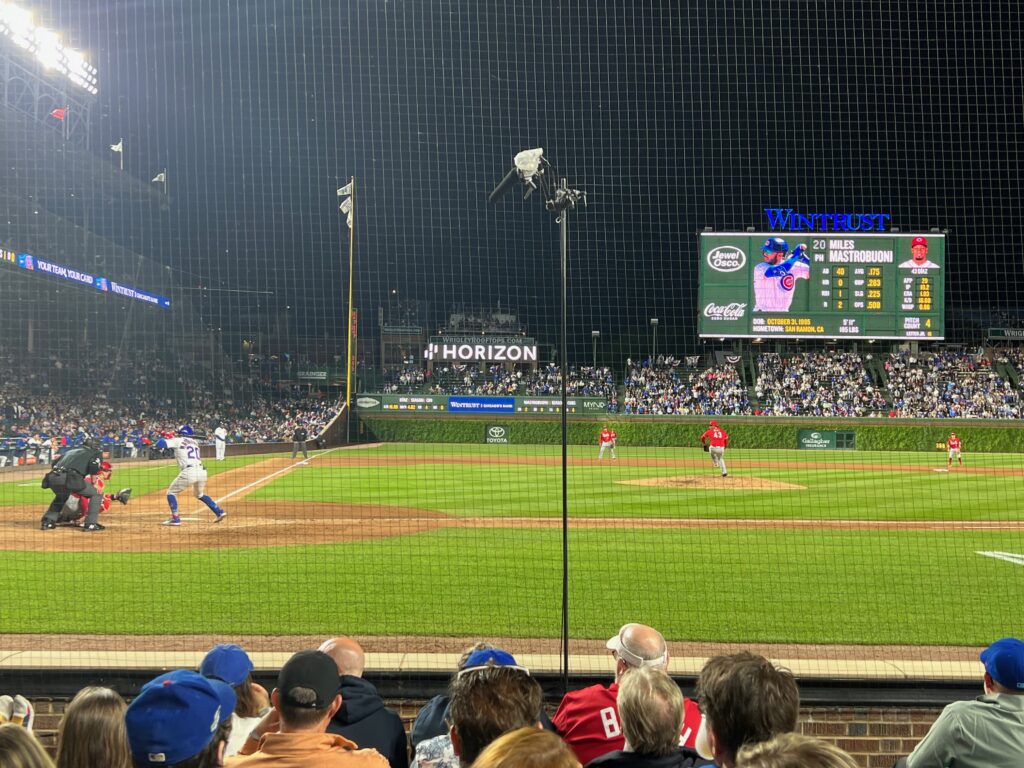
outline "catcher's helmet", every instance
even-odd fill
[[[178,433],[180,435],[186,436],[190,436],[194,435],[194,431],[190,425],[184,425],[179,428]]]
[[[776,237],[767,239],[762,247],[762,253],[787,253],[789,248],[787,241],[781,238]]]
[[[100,466],[100,470],[107,472],[112,472],[112,463],[105,461],[103,461]]]

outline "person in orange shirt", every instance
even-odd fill
[[[709,428],[699,437],[703,448],[709,452],[714,467],[720,469],[722,477],[727,477],[727,468],[724,459],[724,454],[728,444],[728,435],[724,430],[719,427],[717,421],[713,420],[709,423]]]
[[[339,735],[327,733],[326,729],[331,719],[341,707],[340,680],[336,663],[326,654],[316,649],[295,653],[283,666],[278,677],[278,684],[271,694],[272,711],[257,724],[236,756],[227,759],[225,765],[232,768],[390,768],[387,760],[374,749],[359,749],[355,743]]]

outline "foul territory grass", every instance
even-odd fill
[[[602,637],[628,619],[644,618],[674,639],[749,642],[976,644],[1018,631],[1015,596],[1024,593],[1024,567],[977,552],[1024,553],[1024,536],[1019,529],[919,529],[909,521],[1017,521],[1024,513],[1024,482],[1012,475],[932,472],[946,466],[942,454],[908,454],[729,450],[730,482],[752,477],[801,486],[791,490],[657,487],[628,484],[637,480],[691,476],[717,481],[704,453],[691,449],[620,450],[621,460],[596,463],[596,450],[572,448],[569,467],[571,632],[575,637]],[[330,453],[352,463],[347,466],[310,465],[279,477],[250,496],[267,502],[303,500],[404,507],[446,513],[457,519],[488,518],[500,527],[448,527],[424,533],[344,543],[269,548],[150,553],[42,553],[10,551],[0,553],[0,575],[9,586],[0,611],[3,631],[57,633],[262,633],[558,636],[561,590],[561,530],[533,527],[542,518],[561,515],[561,467],[542,460],[560,458],[560,449],[541,446],[395,446]],[[113,486],[132,485],[138,494],[165,489],[177,468],[142,464],[117,470]],[[0,489],[0,504],[45,505],[50,493],[29,485],[38,476],[16,472]],[[752,520],[750,527],[652,527],[679,518]],[[967,456],[971,467],[1015,470],[1024,464],[1022,455]],[[782,529],[754,524],[775,519],[822,521],[816,526]],[[214,473],[264,459],[249,456],[209,466]],[[829,528],[828,521],[863,521],[887,527]],[[502,463],[459,463],[461,459],[508,460]],[[500,517],[538,519],[502,523]]]

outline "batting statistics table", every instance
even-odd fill
[[[945,238],[944,234],[758,233],[701,233],[699,245],[700,271],[700,335],[704,337],[934,339],[944,339],[943,297],[945,265]]]

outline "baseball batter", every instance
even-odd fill
[[[181,471],[168,487],[167,498],[172,516],[161,524],[168,526],[180,526],[182,522],[178,512],[177,494],[191,487],[196,498],[203,502],[215,515],[214,523],[222,521],[227,513],[215,503],[211,497],[205,494],[205,487],[208,477],[207,471],[201,461],[199,444],[192,438],[194,431],[190,426],[184,425],[178,431],[177,438],[172,432],[165,432],[156,445],[158,449],[172,448]]]
[[[964,466],[961,451],[961,440],[956,434],[951,432],[947,440],[948,454],[948,461],[947,468],[951,469],[954,458],[957,459],[959,466]]]
[[[713,420],[709,422],[709,427],[700,437],[701,445],[707,447],[714,467],[721,470],[721,477],[727,477],[727,468],[724,459],[724,454],[728,444],[728,435],[724,430],[719,427],[717,421]]]
[[[617,436],[616,432],[605,425],[599,435],[599,460],[602,460],[606,449],[610,449],[612,459],[617,460],[616,451],[616,444]]]
[[[792,304],[797,279],[807,280],[810,276],[810,259],[806,254],[807,246],[803,244],[796,245],[787,258],[788,244],[783,238],[769,238],[762,247],[764,261],[754,267],[754,276],[755,312],[788,312]]]
[[[214,431],[215,445],[216,461],[222,461],[225,459],[226,447],[226,440],[228,435],[227,431],[222,425],[218,425]]]
[[[124,488],[116,493],[103,493],[106,483],[112,476],[112,466],[108,461],[103,461],[100,466],[100,471],[94,475],[85,477],[85,482],[90,483],[102,496],[100,513],[107,512],[115,500],[123,504],[127,504],[132,492],[132,488]],[[79,493],[72,493],[64,505],[56,521],[58,525],[84,525],[89,501],[86,497]]]

